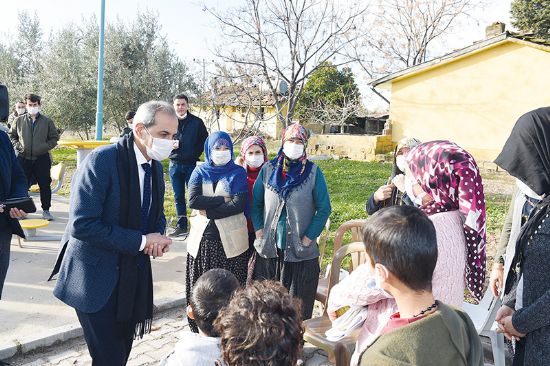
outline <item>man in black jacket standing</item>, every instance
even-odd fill
[[[178,119],[178,133],[179,147],[172,152],[170,159],[169,173],[175,197],[176,211],[178,218],[176,229],[168,236],[175,237],[181,237],[185,238],[188,234],[188,221],[186,211],[185,188],[200,156],[203,152],[205,139],[209,136],[207,130],[202,120],[188,111],[188,97],[183,94],[178,94],[173,98],[173,103]]]

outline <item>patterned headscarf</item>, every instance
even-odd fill
[[[311,162],[307,160],[306,148],[309,136],[309,132],[301,125],[297,123],[293,123],[286,128],[282,135],[282,144],[276,157],[269,163],[273,165],[273,171],[268,181],[268,186],[278,192],[282,197],[286,198],[292,189],[300,185],[309,174],[313,166]],[[296,138],[301,140],[304,146],[304,151],[301,157],[294,161],[290,162],[285,157],[283,150],[284,143],[292,138]]]
[[[243,141],[241,145],[241,151],[240,149],[241,156],[244,160],[247,151],[250,147],[254,145],[258,145],[262,150],[264,157],[264,162],[266,162],[268,158],[267,149],[266,145],[263,139],[259,136],[251,136],[243,140]]]
[[[467,259],[466,276],[467,286],[472,295],[478,300],[482,299],[485,275],[486,255],[486,207],[482,181],[476,161],[469,153],[454,143],[447,141],[432,141],[420,145],[412,149],[407,156],[407,163],[414,179],[421,185],[422,189],[435,200],[420,207],[424,212],[429,215],[458,209],[465,217],[464,230],[467,246]]]

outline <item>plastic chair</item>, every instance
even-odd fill
[[[366,222],[366,220],[349,220],[341,225],[337,230],[334,240],[333,256],[342,246],[344,235],[351,230],[352,242],[361,242],[362,240],[361,235],[362,229]],[[327,268],[327,276],[319,279],[316,295],[315,299],[324,305],[323,306],[324,311],[328,297],[328,287],[330,268]],[[322,249],[322,256],[324,255],[326,243],[326,237],[325,240],[325,244]],[[334,256],[332,261],[334,263]]]
[[[505,347],[503,333],[496,333],[497,325],[495,321],[496,314],[501,305],[501,299],[493,297],[489,287],[478,305],[463,302],[463,309],[470,317],[475,326],[477,331],[480,336],[487,337],[491,340],[491,344],[493,356],[494,366],[505,366]]]
[[[350,356],[354,348],[360,329],[358,329],[350,335],[341,339],[338,342],[330,341],[326,338],[325,332],[333,326],[326,312],[326,305],[323,316],[314,318],[304,321],[304,340],[326,351],[331,362],[336,362],[336,366],[348,366],[350,362],[344,363]],[[340,268],[345,257],[349,255],[356,258],[356,260],[352,260],[353,268],[365,262],[366,258],[366,254],[363,242],[355,242],[344,246],[335,252],[328,280],[328,295],[334,285],[339,282],[339,270],[334,270]],[[345,353],[343,347],[347,350]],[[338,345],[338,353],[336,351]]]
[[[50,171],[50,175],[52,180],[52,186],[51,193],[53,194],[60,190],[62,186],[65,175],[66,167],[62,162],[52,167]],[[31,186],[29,190],[34,193],[36,193],[40,191],[39,187],[36,183],[35,185]]]

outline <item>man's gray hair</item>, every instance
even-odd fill
[[[149,127],[155,125],[155,117],[157,113],[164,113],[168,115],[172,116],[177,119],[177,116],[174,107],[170,104],[164,101],[149,101],[140,105],[136,112],[133,122],[134,127],[139,123],[143,123],[145,127]]]

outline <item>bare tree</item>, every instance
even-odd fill
[[[471,17],[470,13],[473,9],[483,7],[485,1],[465,0],[378,0],[378,6],[375,12],[376,24],[366,41],[368,46],[375,50],[377,55],[383,59],[384,68],[386,72],[400,68],[413,66],[425,62],[429,52],[429,47],[438,39],[443,39],[460,21]],[[376,72],[376,61],[372,66],[371,72]],[[366,65],[362,64],[364,70]]]
[[[304,115],[310,123],[317,124],[322,126],[322,134],[326,133],[326,128],[332,126],[337,126],[352,125],[355,117],[365,112],[360,100],[357,96],[350,93],[347,94],[343,93],[339,104],[332,104],[328,107],[323,100],[315,100],[313,104],[305,108]]]
[[[217,19],[221,25],[225,36],[224,45],[215,52],[222,61],[235,65],[248,65],[258,70],[272,95],[276,96],[277,118],[284,128],[292,122],[298,98],[308,76],[322,63],[344,53],[344,49],[365,34],[359,30],[364,22],[367,6],[349,1],[321,0],[245,0],[245,5],[235,8],[219,10],[205,6],[205,10]],[[339,62],[333,62],[337,66],[353,60],[344,58]],[[280,82],[287,87],[281,89]]]

